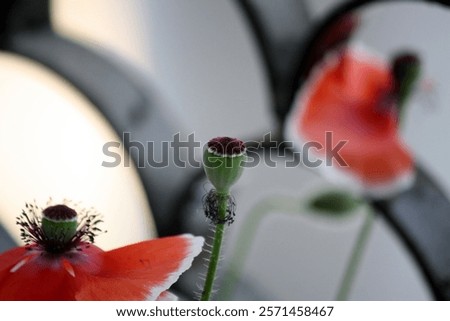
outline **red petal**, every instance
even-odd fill
[[[114,250],[105,253],[102,271],[97,275],[85,275],[85,280],[76,295],[76,299],[81,300],[155,300],[176,281],[181,274],[191,266],[194,257],[200,253],[203,243],[203,238],[189,235],[178,236],[156,239],[127,246]]]
[[[2,276],[5,271],[9,271],[17,262],[19,262],[23,255],[27,253],[27,251],[25,247],[18,247],[11,249],[1,254],[0,255],[0,277]]]
[[[23,247],[13,249],[0,255],[0,300],[113,300],[174,299],[173,295],[165,292],[191,264],[194,257],[200,253],[203,243],[203,238],[188,235],[157,239],[123,247],[109,252],[105,252],[93,245],[86,246],[80,251],[75,251],[59,255],[52,255],[36,249],[28,250]]]
[[[0,257],[0,300],[70,300],[74,298],[65,289],[65,282],[67,275],[63,270],[59,269],[56,261],[47,261],[40,256],[41,252],[27,250],[23,247],[19,247],[4,253]]]
[[[325,133],[330,130],[333,135],[333,148],[338,141],[348,141],[338,153],[349,166],[340,168],[356,177],[368,187],[383,184],[389,184],[413,170],[413,158],[398,135],[396,115],[388,110],[383,112],[380,98],[380,94],[389,91],[393,81],[388,67],[366,57],[347,51],[333,61],[327,63],[314,75],[314,79],[309,87],[304,90],[298,101],[301,111],[296,113],[298,134],[305,140],[319,142],[325,147]]]
[[[0,255],[0,300],[75,300],[75,293],[82,286],[83,276],[86,273],[98,273],[100,269],[102,251],[93,245],[90,245],[81,251],[76,251],[70,252],[63,255],[52,255],[42,251],[37,247],[32,247],[28,249],[24,247],[15,248]]]

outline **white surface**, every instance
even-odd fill
[[[238,320],[261,319],[300,319],[344,321],[356,321],[403,320],[421,320],[446,321],[450,319],[450,312],[448,308],[448,302],[443,301],[433,302],[334,302],[325,301],[291,302],[268,301],[264,302],[255,301],[223,302],[210,301],[206,302],[176,301],[166,302],[127,302],[123,304],[113,301],[96,302],[92,301],[76,302],[77,303],[64,301],[58,302],[0,302],[0,307],[5,315],[15,315],[19,310],[24,319],[38,321],[49,321],[57,320],[62,315],[66,314],[64,319],[68,321],[78,321],[87,314],[93,319],[100,320],[107,314],[117,314],[116,320],[124,318],[132,319],[131,315],[143,312],[156,319],[169,318],[180,318],[183,314],[183,320],[190,321],[203,321],[217,318]],[[326,315],[320,317],[320,310]],[[307,316],[307,309],[312,314]],[[123,313],[123,317],[119,317],[119,313]],[[233,316],[226,317],[227,313]],[[216,311],[220,309],[220,315]]]

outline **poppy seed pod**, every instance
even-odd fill
[[[42,218],[41,222],[42,226],[42,230],[46,238],[55,242],[60,242],[64,245],[71,240],[73,236],[75,236],[78,224],[77,219],[77,215],[76,211],[72,209],[65,205],[61,205],[48,206],[42,213]]]
[[[208,178],[216,190],[220,194],[228,194],[231,187],[240,177],[243,171],[243,165],[246,159],[246,148],[244,143],[238,139],[227,137],[217,137],[209,141],[205,150],[203,160],[205,172]]]

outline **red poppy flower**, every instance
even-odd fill
[[[396,91],[398,89],[391,66],[359,49],[344,49],[330,56],[314,70],[309,81],[298,95],[293,111],[288,119],[287,134],[294,142],[304,142],[309,141],[318,142],[323,148],[317,150],[317,156],[324,159],[330,156],[331,149],[340,141],[346,142],[337,153],[344,162],[333,159],[333,173],[363,187],[368,194],[375,197],[382,197],[410,185],[414,176],[414,159],[400,137],[398,127],[398,115]],[[327,132],[331,132],[327,139],[332,138],[333,142],[326,141]]]
[[[0,300],[154,300],[158,299],[171,300],[176,297],[166,291],[191,264],[193,260],[201,251],[204,239],[187,235],[181,235],[150,240],[108,251],[104,251],[91,243],[99,230],[96,226],[100,221],[97,215],[83,210],[80,221],[76,212],[66,205],[57,205],[46,208],[42,213],[42,217],[36,213],[40,211],[36,205],[27,205],[27,209],[18,219],[18,223],[21,227],[21,235],[27,246],[14,248],[0,255]]]

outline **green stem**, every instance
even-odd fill
[[[345,273],[340,286],[336,299],[338,301],[343,301],[347,300],[355,277],[356,272],[361,260],[362,256],[367,245],[368,241],[373,226],[375,215],[370,211],[366,214],[363,225],[357,237],[356,243],[354,245],[350,259],[346,268]]]
[[[209,301],[211,296],[216,273],[220,256],[221,249],[225,227],[225,223],[216,225],[213,245],[210,258],[209,263],[207,274],[205,281],[204,288],[201,297],[201,301]],[[229,195],[227,192],[223,194],[218,194],[218,212],[219,220],[224,220],[226,216]]]

